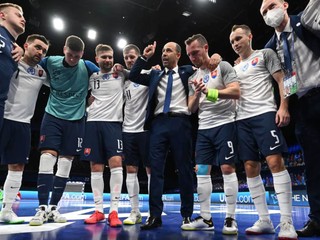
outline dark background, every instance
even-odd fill
[[[86,44],[84,58],[94,62],[94,49],[97,44],[102,43],[111,45],[114,49],[115,61],[124,64],[122,57],[122,50],[116,47],[117,40],[122,37],[127,39],[128,43],[134,43],[142,50],[147,45],[157,40],[157,48],[155,56],[151,59],[150,64],[160,64],[161,48],[167,41],[174,41],[180,44],[183,50],[180,65],[191,63],[185,53],[184,40],[195,33],[201,33],[207,38],[210,48],[210,54],[217,52],[232,64],[236,56],[229,42],[229,35],[233,24],[246,24],[250,26],[254,35],[253,44],[254,49],[261,49],[274,32],[272,28],[266,26],[259,12],[261,1],[253,0],[217,0],[215,4],[205,0],[62,0],[14,0],[10,2],[22,5],[27,23],[25,33],[19,37],[18,43],[22,46],[28,34],[37,33],[45,35],[51,42],[48,55],[61,55],[66,37],[73,34],[82,38]],[[32,121],[32,149],[29,162],[24,173],[23,189],[30,189],[35,188],[39,159],[39,154],[37,147],[39,136],[39,130],[48,95],[48,89],[43,87],[40,92],[34,117]],[[74,160],[71,179],[90,182],[90,169],[89,164]],[[166,191],[174,191],[177,186],[175,167],[169,153],[166,170]],[[290,0],[289,5],[289,14],[295,14],[303,10],[308,2],[307,0]],[[282,130],[289,146],[296,144],[293,129],[294,122]],[[53,29],[51,21],[54,16],[59,16],[65,20],[65,31],[59,32]],[[97,32],[97,40],[91,40],[86,37],[88,28],[94,28]],[[142,191],[146,192],[147,181],[144,172],[140,171]],[[2,186],[6,172],[6,166],[0,166],[0,184]],[[192,13],[190,17],[181,16],[183,11],[188,11]],[[106,187],[109,177],[109,170],[105,171]],[[215,169],[212,175],[219,176],[219,170]],[[239,175],[243,174],[241,164],[238,169]],[[218,181],[222,180],[218,177]],[[90,191],[90,187],[86,189]]]

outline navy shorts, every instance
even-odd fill
[[[95,163],[108,164],[109,159],[114,156],[119,156],[123,157],[122,127],[122,124],[119,122],[92,121],[86,123],[85,135],[81,160],[90,161]]]
[[[198,130],[196,145],[196,164],[210,165],[214,165],[218,166],[222,165],[227,164],[231,165],[236,163],[237,159],[237,145],[236,130],[236,126],[234,122],[226,124],[220,126],[209,129]]]
[[[239,159],[242,161],[250,160],[255,161],[260,161],[261,156],[266,157],[270,155],[282,153],[287,152],[287,146],[284,138],[280,130],[277,126],[275,122],[275,118],[276,112],[269,112],[250,118],[237,121],[237,132],[239,144]]]
[[[0,137],[0,148],[1,164],[5,165],[10,164],[27,164],[31,146],[31,132],[29,123],[25,123],[4,119]]]
[[[57,118],[45,112],[42,122],[40,132],[40,137],[39,150],[52,150],[57,151],[60,155],[73,156],[81,154],[83,138],[85,129],[85,118],[78,120],[66,120]]]
[[[146,167],[150,167],[150,164],[148,156],[149,146],[149,132],[147,131],[143,131],[145,132],[133,133],[123,132],[124,155],[125,157],[124,162],[126,165],[133,166],[139,166],[141,160],[145,168]]]

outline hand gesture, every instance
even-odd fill
[[[152,68],[150,69],[157,70],[161,70],[161,66],[159,64],[152,66]]]
[[[241,61],[242,60],[241,57],[238,57],[234,62],[234,66],[238,65]]]
[[[125,71],[124,70],[124,66],[120,65],[122,64],[117,63],[115,64],[114,65],[112,69],[114,73],[117,73]]]
[[[222,60],[221,56],[218,54],[216,53],[212,55],[209,61],[208,69],[211,71],[215,70]]]
[[[149,45],[144,49],[143,53],[143,57],[145,57],[147,59],[151,58],[154,55],[156,47],[156,41],[154,41],[154,43]]]
[[[194,85],[195,89],[195,95],[198,97],[200,97],[202,92],[205,94],[207,94],[207,89],[201,78],[199,81],[195,79],[190,81],[190,83],[192,83]]]
[[[11,51],[12,57],[13,58],[15,62],[17,62],[21,59],[24,54],[24,50],[16,43],[13,43],[13,50]]]

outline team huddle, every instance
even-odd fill
[[[107,221],[110,227],[120,227],[124,224],[133,225],[143,222],[139,208],[139,183],[137,175],[141,161],[148,175],[149,215],[141,230],[149,230],[162,226],[164,171],[167,154],[170,149],[178,171],[181,205],[182,231],[214,230],[214,223],[210,211],[212,187],[211,172],[212,166],[221,166],[226,205],[226,213],[222,233],[228,235],[238,235],[238,228],[235,214],[238,191],[238,181],[235,164],[239,159],[244,165],[249,191],[259,216],[258,220],[245,230],[246,234],[271,234],[275,233],[266,202],[266,193],[260,173],[262,155],[271,171],[280,210],[279,239],[295,239],[299,237],[320,236],[320,191],[317,185],[320,175],[316,170],[320,167],[314,152],[320,141],[319,110],[314,104],[320,98],[319,81],[320,52],[310,46],[320,40],[300,23],[300,16],[289,16],[287,12],[288,3],[282,0],[263,0],[260,11],[267,25],[275,28],[275,34],[265,49],[253,50],[252,43],[253,35],[248,25],[233,25],[229,38],[231,46],[239,57],[234,67],[215,54],[209,58],[209,44],[203,34],[196,34],[184,40],[186,52],[193,65],[178,66],[182,51],[181,46],[175,42],[168,42],[162,48],[161,60],[163,68],[149,65],[148,61],[156,51],[156,42],[147,46],[142,53],[136,45],[130,44],[123,48],[123,56],[126,67],[114,63],[112,47],[106,44],[97,44],[95,51],[97,67],[93,62],[82,59],[85,45],[80,37],[73,35],[67,37],[63,49],[63,56],[46,56],[50,44],[44,35],[30,34],[22,48],[13,43],[25,30],[25,21],[21,7],[11,3],[0,4],[0,83],[0,163],[8,166],[8,173],[4,185],[4,193],[0,222],[16,224],[25,222],[13,212],[12,205],[21,186],[24,167],[27,163],[31,145],[31,135],[30,122],[34,112],[38,93],[43,84],[51,89],[41,125],[39,146],[40,156],[37,185],[39,205],[35,215],[29,222],[29,226],[39,226],[48,221],[63,223],[68,221],[58,207],[69,177],[74,157],[80,156],[81,161],[90,161],[91,185],[94,198],[95,212],[83,223],[92,224],[106,221],[103,205],[104,180],[103,175],[106,164],[110,170],[110,207]],[[289,96],[294,94],[298,96],[296,123],[296,135],[303,149],[306,163],[306,181],[310,207],[310,219],[302,229],[296,231],[292,219],[292,182],[281,155],[288,150],[280,128],[290,123]],[[123,165],[126,169],[126,186],[130,200],[131,210],[129,217],[122,221],[118,218],[118,207],[123,181]],[[196,173],[200,215],[192,219],[194,203],[194,177]],[[198,128],[194,154],[193,149],[191,114],[198,114]],[[279,90],[280,102],[277,108],[272,84],[274,79]],[[311,0],[310,3],[320,4],[318,0]],[[195,153],[195,167],[192,160]]]

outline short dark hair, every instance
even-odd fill
[[[22,12],[23,12],[23,11],[22,7],[16,4],[10,3],[1,3],[0,6],[0,11],[2,11],[6,8],[11,7],[13,7],[17,9]]]
[[[248,26],[244,24],[239,24],[241,25],[234,25],[231,30],[233,32],[239,28],[243,29],[246,33],[248,35],[252,33],[252,32],[249,26]]]
[[[42,41],[43,42],[47,45],[49,46],[50,44],[49,40],[44,36],[42,35],[36,34],[32,34],[28,36],[26,40],[26,43],[28,43],[32,42],[37,39],[38,40]]]
[[[136,45],[132,44],[129,44],[125,46],[123,50],[123,53],[126,53],[133,49],[137,54],[138,55],[142,54],[140,52],[140,50]]]
[[[110,45],[102,44],[98,44],[95,49],[95,52],[97,56],[98,52],[103,51],[112,51],[113,53],[113,50],[111,46]]]
[[[72,51],[83,51],[85,47],[85,45],[81,38],[77,36],[73,35],[69,35],[71,36],[67,37],[65,44],[65,46],[69,47]]]
[[[202,45],[200,46],[204,46],[205,44],[209,44],[208,43],[205,37],[201,34],[196,34],[192,36],[185,40],[185,45],[189,45],[190,44],[196,40]]]

